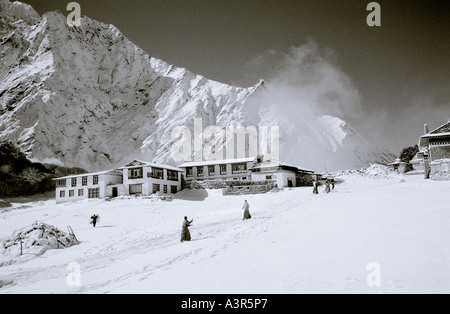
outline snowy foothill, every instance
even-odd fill
[[[286,189],[280,192],[260,195],[223,196],[221,190],[183,190],[170,201],[155,198],[149,199],[124,197],[110,200],[87,200],[73,203],[57,204],[52,200],[30,203],[26,206],[15,204],[0,214],[0,240],[5,240],[37,221],[62,229],[70,225],[81,244],[67,248],[47,250],[43,255],[30,257],[11,254],[0,247],[0,293],[166,293],[283,294],[306,293],[450,293],[450,227],[450,203],[449,182],[426,180],[420,175],[378,174],[374,166],[366,171],[344,172],[336,177],[338,183],[332,193],[326,194],[321,186],[318,195],[313,195],[310,187]],[[181,243],[180,238],[184,216],[194,220],[190,229],[193,241]],[[252,219],[243,221],[243,201],[248,199]],[[102,218],[95,228],[88,222],[94,213]]]

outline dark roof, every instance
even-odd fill
[[[291,171],[297,173],[310,174],[314,174],[314,171],[311,170],[301,169],[295,166],[279,162],[269,161],[264,161],[264,162],[256,164],[255,166],[250,169],[250,170],[254,172],[271,171],[275,171],[282,170]]]

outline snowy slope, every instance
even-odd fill
[[[234,120],[243,120],[239,107],[260,85],[247,89],[234,87],[212,81],[149,56],[123,36],[117,28],[83,17],[80,27],[69,28],[64,17],[60,12],[50,12],[31,20],[20,20],[16,12],[23,6],[15,2],[9,6],[9,23],[2,22],[3,36],[0,51],[3,65],[0,75],[0,104],[2,109],[0,119],[0,138],[7,138],[18,142],[23,151],[37,159],[56,158],[67,164],[84,165],[91,169],[101,169],[121,165],[131,158],[164,159],[169,157],[170,131],[175,126],[192,124],[194,117],[202,117],[206,125],[217,125]]]
[[[59,12],[49,12],[40,17],[30,6],[6,0],[7,8],[5,18],[0,19],[0,138],[15,141],[29,157],[41,161],[50,159],[72,167],[82,167],[92,171],[107,169],[123,165],[133,159],[142,159],[168,163],[173,163],[170,150],[175,140],[171,138],[171,131],[177,126],[187,126],[192,129],[195,118],[203,118],[203,127],[214,125],[222,127],[241,124],[245,126],[282,126],[282,139],[285,149],[281,158],[287,162],[319,170],[326,164],[330,168],[352,168],[366,165],[376,157],[377,161],[385,161],[381,149],[371,147],[358,150],[365,139],[355,136],[349,146],[346,140],[351,133],[335,123],[318,122],[311,125],[287,113],[286,121],[268,121],[263,109],[249,101],[266,89],[262,81],[249,88],[236,87],[209,80],[202,76],[151,57],[131,42],[115,27],[83,17],[80,27],[68,27],[64,16]],[[334,161],[317,163],[318,158],[322,153]],[[308,150],[312,153],[299,158],[298,150]],[[347,157],[355,154],[359,156],[356,161]],[[313,130],[319,125],[319,134]],[[339,136],[337,143],[332,136]]]
[[[16,229],[28,227],[37,219],[64,229],[67,224],[72,226],[81,244],[68,249],[47,251],[42,257],[17,257],[0,254],[0,280],[3,284],[0,293],[250,293],[448,293],[450,289],[450,249],[448,245],[450,213],[445,205],[450,202],[447,182],[426,181],[420,176],[381,176],[348,174],[341,177],[345,182],[336,186],[335,192],[314,196],[310,188],[297,188],[267,195],[247,196],[253,219],[242,222],[242,196],[223,197],[219,191],[184,191],[172,202],[133,199],[97,200],[55,205],[53,201],[32,204],[0,214],[0,239],[8,238]],[[66,267],[73,262],[79,263],[81,274],[81,287],[69,287],[66,280],[70,272]],[[185,215],[195,220],[191,229],[193,242],[179,243],[182,220]],[[367,286],[367,279],[371,272],[366,267],[373,262],[380,264],[381,286]],[[89,217],[95,213],[101,214],[101,221],[96,229],[89,225]]]
[[[346,122],[339,118],[327,115],[303,117],[301,112],[296,113],[288,112],[280,114],[279,111],[275,113],[269,110],[262,116],[261,125],[280,125],[280,154],[282,158],[292,164],[300,165],[306,168],[318,171],[334,171],[342,169],[352,169],[365,167],[372,163],[382,163],[386,164],[395,159],[394,155],[388,151],[367,140]]]
[[[350,169],[354,167],[359,168],[367,166],[368,161],[370,163],[380,162],[387,163],[391,162],[393,158],[393,154],[375,144],[368,141],[347,123],[339,118],[326,115],[318,117],[316,125],[312,129],[317,131],[317,136],[319,140],[328,151],[326,156],[328,156],[326,165],[330,169]]]

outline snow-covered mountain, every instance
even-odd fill
[[[0,138],[12,140],[31,158],[44,162],[49,160],[71,166],[82,167],[93,171],[119,166],[133,159],[141,159],[172,163],[171,148],[174,141],[170,132],[177,126],[193,126],[194,118],[202,118],[203,126],[216,125],[222,127],[239,124],[246,125],[268,125],[262,114],[250,115],[250,100],[265,90],[263,81],[250,88],[235,87],[206,79],[202,76],[151,57],[130,41],[115,27],[83,17],[79,28],[67,26],[65,15],[59,12],[49,12],[40,17],[29,5],[6,0],[0,19]],[[281,159],[311,168],[317,168],[317,160],[323,157],[333,162],[319,163],[336,169],[361,166],[369,161],[386,161],[393,157],[366,144],[365,140],[343,121],[333,117],[325,116],[301,126],[294,119],[281,126],[281,142],[283,147]],[[307,150],[312,154],[298,154]],[[283,131],[289,126],[291,131]]]
[[[261,125],[280,125],[280,153],[282,159],[315,171],[325,172],[346,169],[362,168],[367,166],[372,163],[388,163],[395,159],[394,155],[386,150],[369,141],[361,135],[352,127],[340,118],[328,115],[320,115],[316,116],[308,114],[304,118],[302,112],[281,112],[275,108],[270,108],[261,115]]]

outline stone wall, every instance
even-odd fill
[[[450,158],[446,158],[448,159],[443,159],[431,162],[431,174],[433,178],[440,179],[450,179]]]
[[[432,146],[430,147],[431,155],[431,162],[432,162],[443,159],[450,159],[450,146]]]
[[[267,184],[261,185],[257,185],[235,186],[230,186],[222,190],[223,191],[223,195],[239,195],[260,194],[264,194],[271,190],[275,188],[274,184],[267,182]]]

